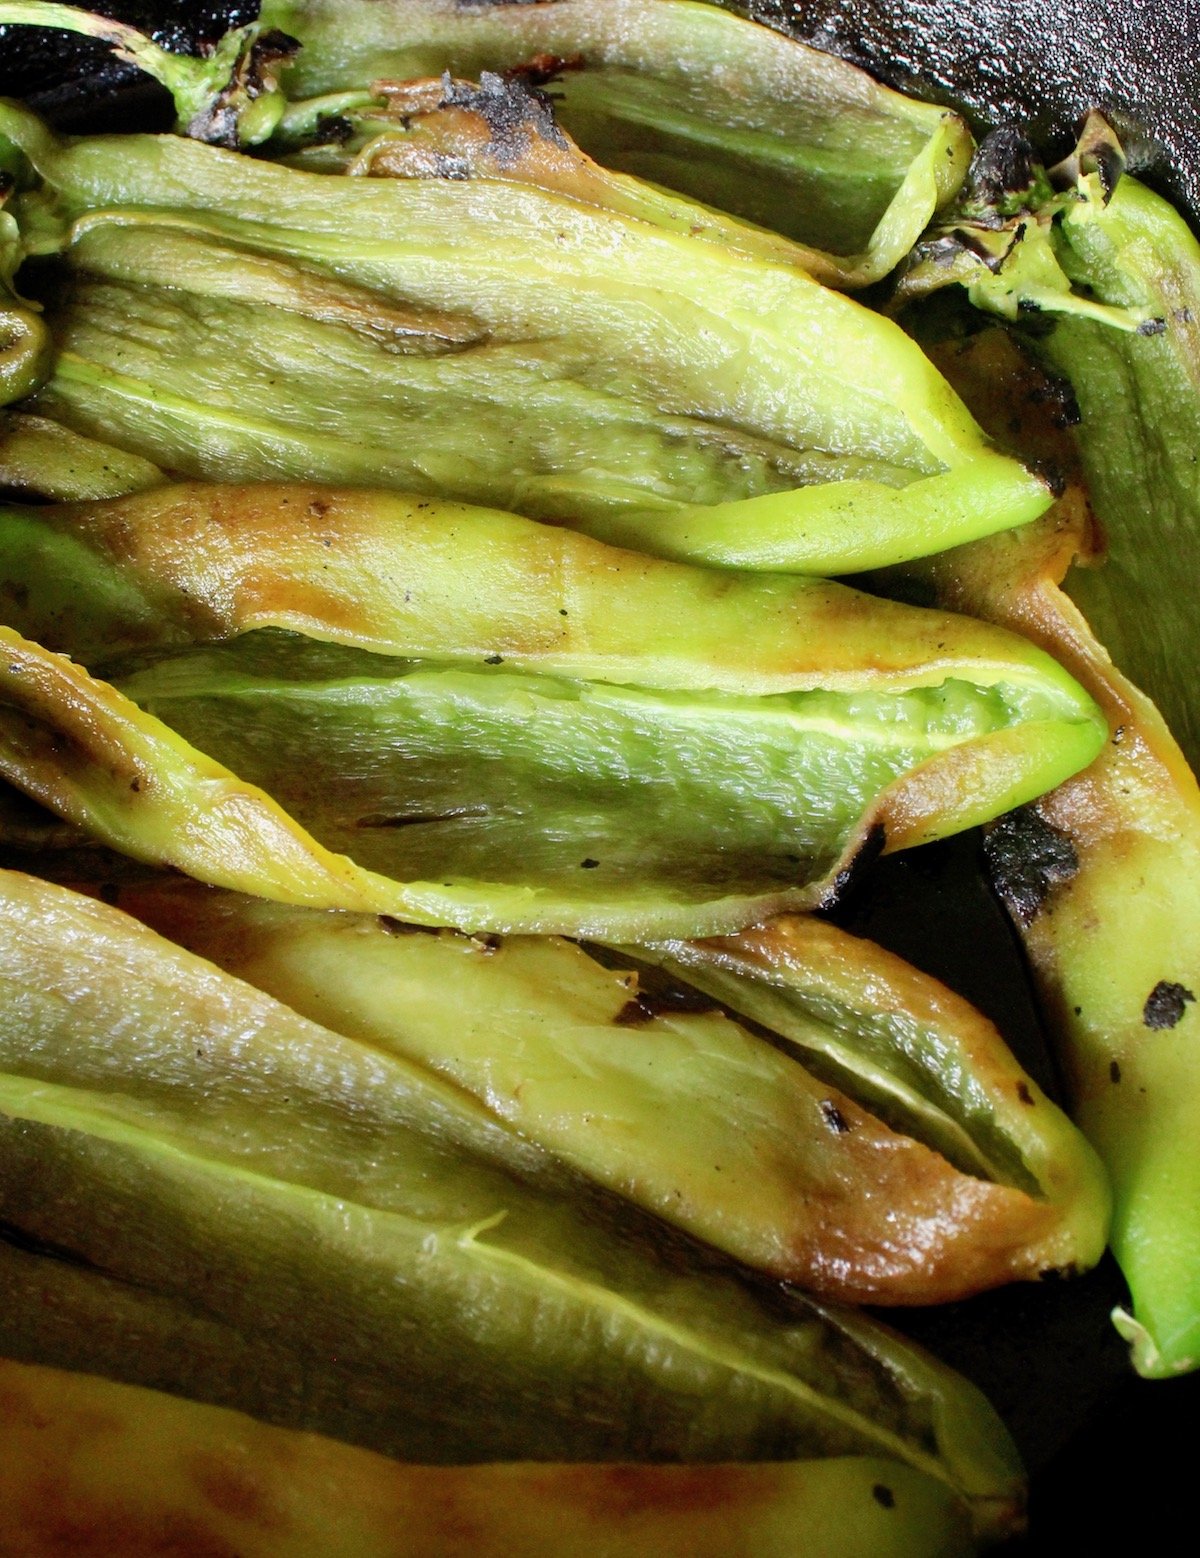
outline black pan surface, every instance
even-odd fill
[[[1137,172],[1200,223],[1200,0],[1090,0],[756,0],[742,10],[850,60],[897,88],[959,108],[978,132],[1003,124],[1020,124],[1049,156],[1065,154],[1081,113],[1098,104],[1117,121]],[[1200,1409],[1200,1376],[1152,1384],[1135,1379],[1107,1315],[1125,1292],[1112,1260],[1086,1278],[1069,1283],[1010,1289],[965,1303],[899,1316],[904,1328],[982,1385],[1009,1424],[1033,1473],[1032,1535],[1018,1545],[1027,1552],[1098,1552],[1127,1529],[1138,1531],[1142,1550],[1184,1551],[1167,1527],[1191,1508],[1193,1470],[1185,1462]],[[851,929],[873,937],[954,986],[993,1018],[1032,1073],[1053,1091],[1054,1073],[1018,944],[984,882],[976,835],[881,862],[836,916]],[[165,96],[86,39],[0,27],[0,93],[28,98],[64,128],[159,128],[170,123]],[[169,46],[193,46],[256,14],[255,0],[110,1],[94,8],[144,27]]]

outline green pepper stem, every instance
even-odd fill
[[[108,44],[118,59],[134,65],[160,83],[173,96],[179,129],[195,137],[235,144],[255,144],[270,137],[283,111],[284,98],[270,78],[259,82],[243,80],[246,65],[261,29],[255,24],[229,31],[209,56],[202,58],[170,52],[131,26],[72,6],[49,3],[0,3],[0,24],[55,28],[94,37]]]

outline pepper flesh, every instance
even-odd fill
[[[553,931],[629,939],[730,930],[781,909],[819,903],[874,827],[896,848],[963,828],[1038,794],[1091,759],[1103,735],[1091,704],[1054,662],[1018,639],[964,619],[878,601],[825,581],[709,572],[651,559],[506,514],[395,496],[314,489],[180,487],[56,511],[7,509],[1,517],[9,620],[120,680],[124,694],[7,629],[0,675],[10,704],[0,719],[3,773],[49,807],[135,857],[173,864],[203,880],[294,903],[372,911],[468,929]]]

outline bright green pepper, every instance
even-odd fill
[[[9,871],[0,876],[7,996],[0,1013],[0,1349],[168,1388],[418,1460],[541,1459],[735,1460],[884,1455],[941,1484],[968,1506],[979,1533],[1001,1533],[1015,1521],[1020,1478],[1005,1431],[974,1389],[871,1321],[790,1294],[755,1290],[560,1170],[459,1088],[376,1043],[362,1043],[317,1026],[106,905]]]
[[[123,693],[5,629],[0,764],[12,782],[121,851],[283,902],[366,910],[468,929],[554,931],[626,939],[725,932],[782,909],[818,904],[868,838],[898,848],[975,824],[1039,794],[1092,759],[1104,735],[1095,708],[1053,661],[1018,638],[961,618],[878,601],[827,581],[699,570],[615,550],[578,534],[491,511],[412,498],[305,488],[196,487],[160,488],[106,505],[3,511],[1,555],[9,622],[120,682]]]

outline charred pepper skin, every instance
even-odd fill
[[[1105,708],[1110,738],[1093,767],[992,836],[997,873],[1055,1020],[1076,1116],[1110,1168],[1116,1196],[1113,1245],[1132,1292],[1132,1313],[1115,1316],[1141,1374],[1157,1379],[1200,1366],[1200,1162],[1194,1148],[1194,1121],[1200,1102],[1200,1018],[1190,996],[1200,991],[1200,796],[1192,767],[1199,751],[1196,699],[1185,668],[1200,627],[1194,591],[1180,586],[1193,566],[1200,529],[1198,331],[1200,312],[1200,245],[1170,206],[1121,171],[1120,149],[1104,121],[1092,116],[1075,156],[1058,170],[1044,210],[1022,213],[1058,264],[1061,281],[1052,325],[1033,344],[1056,376],[1063,407],[1107,545],[1107,561],[1066,574],[1075,550],[1094,563],[1105,543],[1070,521],[1065,503],[1017,539],[982,543],[915,569],[937,579],[939,600],[1019,628],[1059,655]]]

